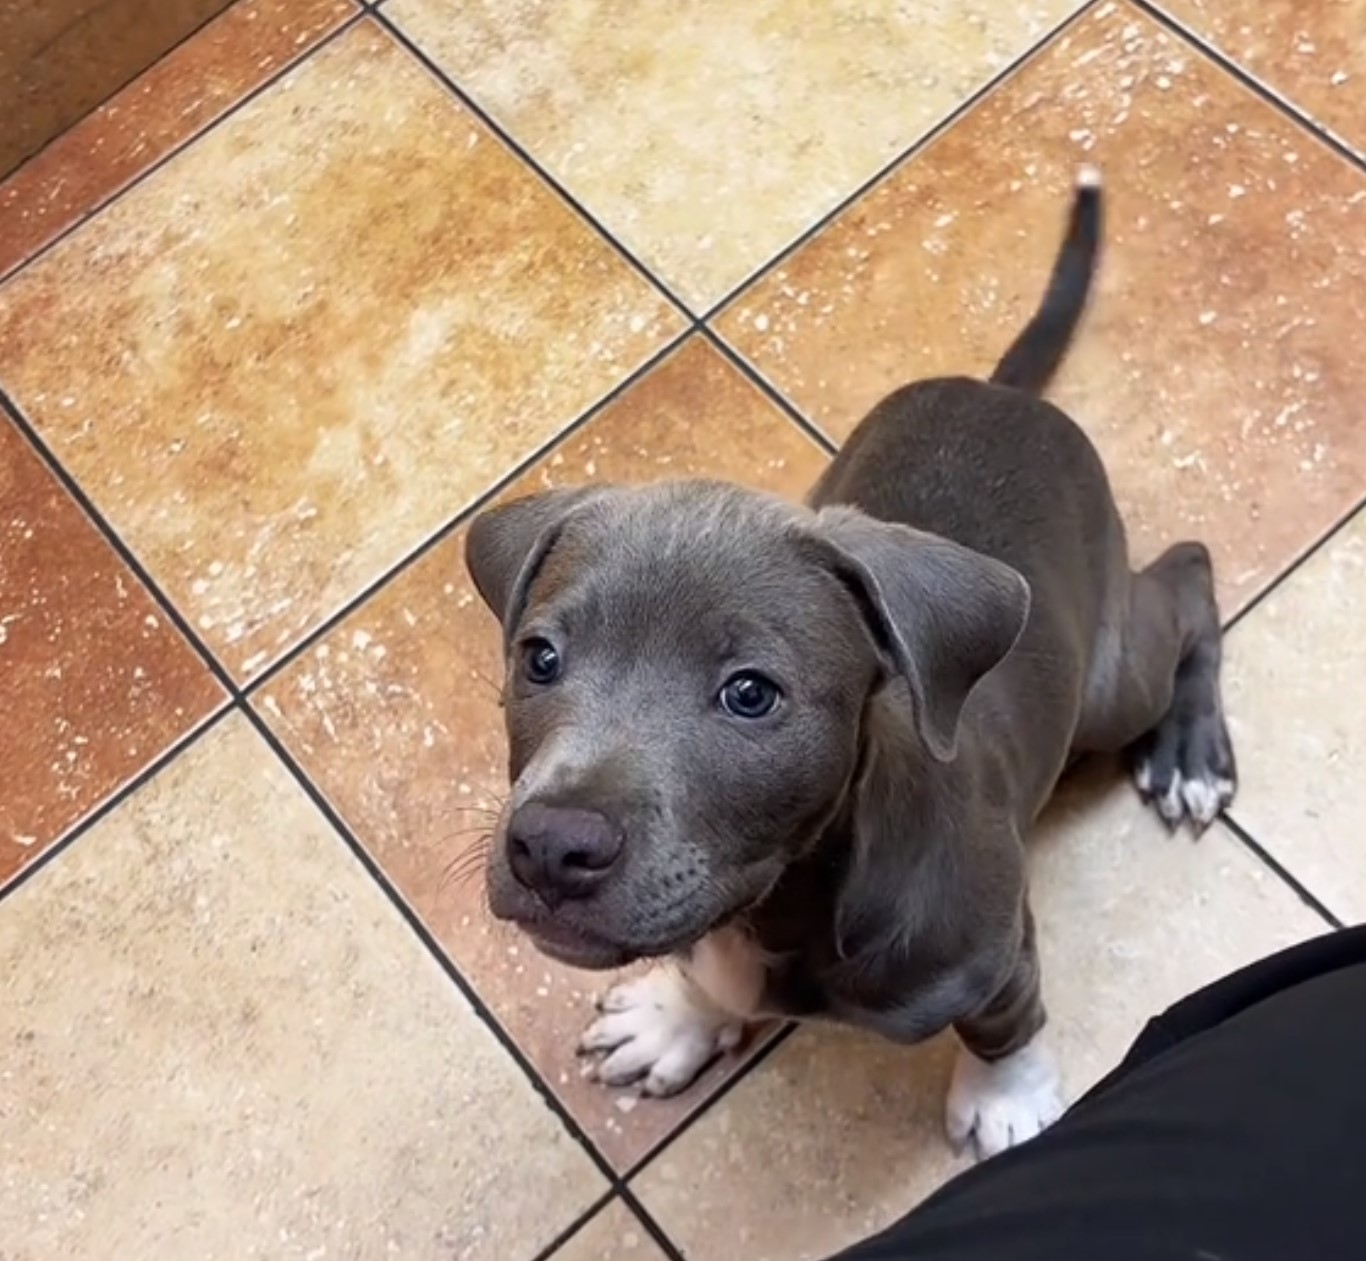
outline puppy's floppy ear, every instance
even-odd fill
[[[833,548],[836,573],[857,596],[876,642],[892,668],[906,679],[913,699],[916,730],[930,754],[943,763],[956,755],[959,721],[969,695],[978,682],[1010,652],[1027,624],[1031,594],[1026,580],[1009,566],[938,536],[874,519],[855,509],[834,506],[817,514],[818,535]]]
[[[568,518],[589,503],[605,496],[608,488],[599,486],[543,492],[495,506],[477,515],[471,523],[465,541],[465,564],[479,594],[509,635],[521,617],[530,585]]]

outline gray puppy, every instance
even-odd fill
[[[1102,461],[1081,428],[1041,397],[1086,305],[1103,218],[1098,179],[1080,178],[1067,233],[1041,307],[987,382],[952,377],[902,387],[863,420],[802,507],[729,484],[701,481],[550,491],[491,509],[473,521],[466,551],[475,585],[504,628],[511,795],[495,835],[487,876],[492,913],[519,924],[546,955],[592,970],[660,957],[662,966],[611,991],[583,1043],[602,1082],[675,1093],[759,1016],[838,1019],[910,1044],[952,1027],[962,1042],[947,1105],[949,1138],[989,1155],[1037,1133],[1061,1112],[1057,1072],[1039,1037],[1045,1019],[1025,871],[1025,838],[1070,760],[1085,753],[1131,751],[1138,785],[1170,825],[1207,826],[1234,794],[1235,764],[1220,701],[1220,625],[1207,549],[1183,542],[1135,574]]]

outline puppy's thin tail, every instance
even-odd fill
[[[1103,227],[1103,200],[1099,170],[1088,166],[1079,170],[1067,230],[1039,308],[999,362],[990,380],[994,383],[1036,394],[1042,394],[1060,365],[1085,308],[1096,269]]]

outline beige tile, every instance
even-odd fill
[[[1366,0],[1317,0],[1310,4],[1279,0],[1160,0],[1163,9],[1188,29],[1206,40],[1328,129],[1337,133],[1361,153],[1366,153]]]
[[[463,570],[463,532],[438,546],[354,613],[334,632],[264,689],[255,702],[595,1142],[618,1167],[627,1167],[664,1136],[709,1093],[735,1062],[721,1065],[694,1090],[675,1100],[638,1102],[584,1080],[573,1051],[604,977],[577,972],[539,957],[515,931],[491,920],[485,912],[481,847],[506,788],[506,753],[498,694],[503,670],[497,625],[479,602]],[[596,480],[645,481],[669,476],[724,475],[777,492],[799,496],[823,468],[826,456],[706,343],[695,337],[528,473],[508,493]]]
[[[788,0],[695,0],[687,5],[634,5],[622,0],[581,0],[560,4],[508,4],[493,0],[387,0],[387,12],[630,249],[697,311],[716,302],[1079,6],[1077,0],[1026,0],[1004,5],[984,0],[912,0],[894,5],[853,0],[821,5]]]
[[[619,1201],[614,1201],[571,1238],[564,1246],[552,1254],[552,1261],[664,1261],[664,1255],[634,1213]]]
[[[348,31],[0,289],[0,380],[170,595],[239,678],[256,672],[570,422],[681,328],[679,318],[639,276],[389,38],[364,22]]]
[[[0,1019],[4,1085],[0,1092],[0,1233],[7,1261],[365,1257],[523,1261],[545,1245],[606,1189],[603,1180],[362,869],[241,716],[233,715],[0,906],[0,969],[7,981]]]
[[[313,45],[357,11],[351,0],[237,0],[215,19],[81,119],[0,184],[0,274],[7,273],[245,97],[290,62],[307,54]],[[112,26],[138,26],[114,6],[105,6],[102,20]]]
[[[1088,160],[1102,166],[1109,189],[1109,220],[1098,297],[1052,394],[1088,429],[1106,458],[1139,555],[1145,558],[1181,535],[1203,536],[1215,549],[1227,613],[1246,601],[1356,502],[1366,481],[1366,429],[1358,418],[1366,387],[1366,360],[1341,330],[1366,325],[1366,177],[1135,9],[1109,1],[1095,8],[971,114],[846,213],[825,233],[738,300],[719,326],[806,414],[839,438],[887,391],[916,376],[989,372],[1039,298],[1056,250],[1076,168]]]
[[[942,1137],[942,1106],[954,1049],[948,1037],[908,1050],[847,1029],[815,1028],[801,1030],[644,1171],[634,1185],[645,1206],[692,1261],[721,1261],[742,1254],[749,1261],[815,1261],[886,1225],[925,1197],[959,1167]],[[1326,928],[1235,839],[1218,827],[1199,844],[1171,837],[1136,804],[1131,790],[1107,775],[1067,789],[1046,818],[1036,843],[1034,902],[1040,925],[1052,1043],[1061,1056],[1069,1097],[1076,1097],[1113,1067],[1147,1019],[1191,990],[1261,955]]]
[[[1359,516],[1241,622],[1226,638],[1225,694],[1240,764],[1241,790],[1232,813],[1301,882],[1344,921],[1366,922],[1366,785],[1360,769],[1366,764],[1366,717],[1361,704],[1360,683],[1366,675],[1366,518]]]

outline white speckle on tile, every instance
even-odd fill
[[[1230,185],[1228,189],[1228,196],[1232,199],[1237,199],[1245,196],[1247,191],[1244,185],[1234,183]]]
[[[1349,81],[1350,76],[1346,71],[1339,70],[1332,75],[1330,79],[1330,84],[1335,87],[1341,86]]]
[[[754,318],[754,327],[759,332],[766,332],[770,326],[770,321],[768,315],[761,313]]]
[[[1203,326],[1208,326],[1214,323],[1217,318],[1217,313],[1213,311],[1204,311],[1199,316],[1199,323]]]

